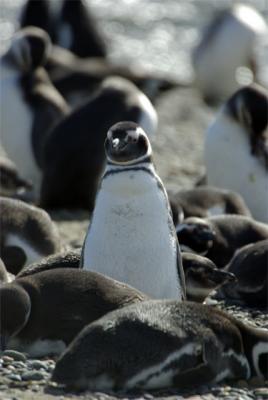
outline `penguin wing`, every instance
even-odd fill
[[[182,290],[182,299],[185,300],[186,300],[186,290],[185,277],[183,267],[182,259],[179,244],[177,239],[177,246],[176,250],[177,254],[177,269],[179,277]]]

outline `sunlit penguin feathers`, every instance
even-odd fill
[[[264,222],[268,222],[268,145],[267,131],[268,127],[268,94],[267,90],[256,85],[252,85],[241,89],[234,94],[220,110],[215,119],[208,129],[205,141],[205,162],[207,174],[207,180],[209,185],[216,185],[220,187],[238,192],[244,199],[254,218]]]
[[[179,249],[166,192],[160,179],[155,172],[151,159],[152,153],[151,146],[147,136],[141,127],[132,122],[121,122],[109,128],[105,145],[107,164],[100,186],[96,201],[95,207],[83,247],[82,256],[82,267],[100,272],[131,285],[155,298],[184,298],[184,279]]]
[[[268,33],[268,29],[267,24],[262,16],[253,8],[243,4],[236,4],[229,9],[220,11],[208,26],[200,42],[193,52],[193,65],[195,73],[195,81],[197,86],[201,91],[206,101],[210,103],[215,101],[224,100],[240,87],[257,79],[260,65],[257,55],[258,49],[262,45],[262,41]]]

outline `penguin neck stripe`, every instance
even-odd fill
[[[154,175],[153,171],[148,168],[140,166],[132,166],[134,167],[130,167],[119,169],[113,169],[108,171],[103,175],[103,179],[104,179],[109,176],[115,174],[122,173],[130,171],[142,171],[146,172],[155,178],[155,173]]]

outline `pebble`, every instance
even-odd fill
[[[28,360],[28,365],[32,368],[36,370],[44,369],[47,370],[48,368],[48,366],[44,362],[37,360],[30,360],[29,362]]]
[[[19,382],[23,379],[22,378],[20,375],[16,374],[10,374],[9,377],[10,380]]]
[[[27,372],[22,375],[22,380],[27,381],[35,381],[42,380],[44,379],[44,375],[40,372],[30,371],[31,372]]]
[[[255,395],[257,399],[268,399],[268,388],[259,388],[254,390],[254,395]]]
[[[11,357],[13,360],[17,361],[21,361],[25,362],[26,360],[26,356],[24,354],[14,350],[5,350],[3,353],[4,357],[2,358],[4,359],[5,356]]]
[[[12,363],[12,367],[13,366],[17,368],[25,368],[25,363],[21,361],[15,361]]]
[[[2,358],[4,364],[7,364],[12,362],[13,361],[15,360],[13,358],[9,356],[3,355]]]

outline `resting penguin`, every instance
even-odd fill
[[[9,50],[0,59],[1,72],[0,77],[0,84],[1,88],[0,95],[1,123],[1,143],[8,157],[14,162],[20,173],[24,178],[32,182],[36,198],[38,198],[42,176],[42,154],[45,137],[48,132],[62,117],[68,113],[69,109],[65,101],[53,86],[50,81],[47,74],[42,66],[45,62],[50,48],[50,39],[45,32],[37,28],[30,27],[16,33],[13,38]]]
[[[238,192],[244,199],[254,218],[264,222],[268,222],[268,91],[256,85],[252,85],[241,89],[234,94],[220,110],[214,121],[208,129],[205,141],[205,151],[204,155],[207,174],[207,181],[209,185],[213,185]]]
[[[203,303],[208,296],[209,296],[211,292],[228,282],[232,282],[236,280],[235,275],[232,273],[222,270],[218,269],[212,261],[205,257],[192,253],[182,252],[182,259],[183,267],[185,278],[186,294],[187,300]]]
[[[205,305],[195,303],[170,300],[149,300],[123,308],[109,314],[87,326],[75,339],[58,360],[52,375],[52,380],[66,386],[67,389],[88,389],[96,391],[120,390],[124,391],[169,388],[173,386],[177,389],[192,389],[204,385],[219,383],[225,379],[247,379],[255,375],[267,378],[268,330],[254,328],[246,325],[221,310]]]
[[[207,186],[200,186],[195,188],[186,190],[181,190],[176,193],[169,193],[169,200],[171,204],[173,213],[173,220],[175,225],[184,218],[195,216],[200,218],[223,214],[236,214],[248,216],[251,216],[250,212],[241,196],[237,193],[215,187]]]
[[[236,4],[231,8],[220,11],[212,20],[208,25],[200,41],[194,50],[192,58],[196,85],[200,90],[208,103],[213,103],[222,100],[224,100],[240,87],[257,79],[260,67],[257,56],[258,49],[262,46],[262,41],[267,36],[268,30],[266,21],[256,10],[246,5],[240,4]]]
[[[145,133],[140,126],[132,122],[120,122],[111,127],[108,132],[105,146],[107,165],[99,189],[90,225],[83,246],[81,258],[82,268],[100,272],[119,280],[125,282],[155,298],[184,298],[184,279],[178,242],[165,189],[153,166],[151,145]]]
[[[86,208],[92,211],[94,207],[95,196],[101,175],[105,166],[105,161],[104,143],[108,129],[116,122],[127,119],[138,123],[152,135],[156,132],[157,124],[157,114],[149,99],[133,84],[127,80],[117,77],[112,77],[105,80],[97,92],[88,102],[65,118],[51,133],[46,143],[44,154],[44,172],[41,193],[41,206],[45,208],[72,207]]]
[[[237,279],[235,282],[231,282],[223,286],[222,287],[219,292],[225,299],[240,303],[249,307],[266,308],[268,307],[268,239],[256,243],[245,246],[237,251],[225,269],[234,274]]]
[[[21,27],[32,25],[42,28],[49,34],[53,42],[65,48],[67,48],[80,57],[106,57],[107,53],[106,42],[98,26],[97,21],[87,4],[84,0],[37,0],[28,0],[23,10],[21,17]]]
[[[262,223],[248,217],[239,215],[221,215],[202,219],[195,217],[191,217],[184,220],[182,224],[177,225],[176,229],[177,231],[178,239],[182,249],[189,250],[205,256],[210,259],[220,268],[224,267],[230,260],[238,249],[250,243],[254,243],[268,238],[268,224]]]
[[[0,329],[2,350],[7,347],[28,353],[32,357],[41,356],[49,354],[59,354],[69,344],[85,325],[103,316],[108,312],[132,303],[148,299],[147,296],[125,284],[121,283],[97,273],[81,270],[62,268],[37,273],[24,277],[16,278],[14,282],[0,287],[1,317]]]
[[[0,255],[4,262],[8,271],[16,275],[25,265],[28,265],[48,255],[56,252],[61,249],[61,244],[59,235],[56,227],[46,212],[38,207],[31,206],[19,200],[1,197],[0,200],[0,224],[1,228],[0,243]]]

